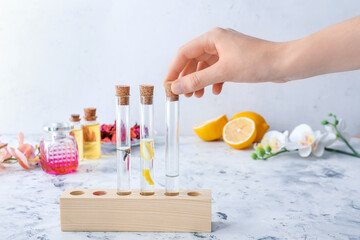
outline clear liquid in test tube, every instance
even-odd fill
[[[116,87],[116,128],[117,146],[116,144],[117,152],[117,195],[127,195],[131,194],[131,187],[130,183],[131,173],[131,155],[130,120],[130,108],[129,104],[130,92],[130,86],[118,85]]]
[[[147,196],[154,194],[154,116],[153,97],[154,85],[140,85],[140,149],[140,168],[141,166],[140,175],[140,194]]]
[[[174,94],[171,90],[171,84],[170,82],[165,85],[166,97],[166,131],[165,148],[166,182],[166,186],[165,195],[172,196],[177,196],[179,193],[179,132],[179,96]]]

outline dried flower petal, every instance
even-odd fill
[[[34,157],[36,158],[30,159],[32,158],[28,159],[29,162],[34,163],[38,162],[39,158],[39,156]]]
[[[19,145],[22,145],[24,141],[24,134],[21,132],[20,131],[18,138]]]
[[[11,157],[11,155],[7,149],[7,147],[3,147],[5,148],[0,149],[0,163],[7,159]]]
[[[102,124],[101,127],[101,141],[104,142],[109,142],[116,143],[116,120],[114,124]],[[137,124],[135,124],[130,130],[130,136],[131,140],[138,139],[140,139],[140,126]],[[126,139],[126,130],[124,126],[124,124],[122,124],[121,129],[121,133],[122,137],[121,141],[125,141]],[[145,129],[145,132],[147,132],[147,129]]]
[[[14,148],[8,146],[7,149],[8,151],[11,155],[12,156],[16,155],[15,154]]]
[[[24,169],[28,170],[30,169],[27,158],[26,158],[24,154],[17,149],[11,148],[11,149],[14,153],[14,155],[13,156],[17,159],[19,163]]]
[[[32,145],[28,144],[23,144],[18,147],[18,150],[24,154],[27,159],[34,159],[35,157],[35,149]]]

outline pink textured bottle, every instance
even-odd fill
[[[65,174],[70,173],[76,171],[78,164],[78,153],[77,144],[75,138],[70,135],[70,133],[73,128],[73,126],[67,123],[54,123],[44,127],[45,132],[47,133],[41,141],[40,144],[40,160],[42,168],[44,171],[50,174]]]

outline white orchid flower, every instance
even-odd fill
[[[311,153],[311,152],[315,150],[321,137],[321,135],[320,131],[318,131],[314,132],[311,128],[311,127],[306,124],[301,124],[295,128],[291,133],[289,137],[290,142],[287,144],[286,148],[290,150],[298,150],[301,157],[308,157]]]
[[[266,146],[270,146],[271,148],[271,152],[274,153],[278,152],[284,149],[285,146],[288,141],[288,131],[286,131],[283,133],[282,133],[278,131],[270,131],[266,133],[262,139],[260,144],[264,149]]]
[[[313,131],[309,125],[305,124],[301,124],[295,128],[292,132],[289,137],[290,142],[285,146],[288,150],[298,150],[301,157],[308,157],[312,152],[315,156],[320,157],[323,155],[325,147],[331,145],[336,139],[336,135],[331,134],[327,133],[323,134],[319,131]]]

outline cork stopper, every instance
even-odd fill
[[[179,100],[179,96],[175,94],[171,91],[171,86],[172,82],[170,80],[168,83],[167,81],[164,85],[166,94],[166,96],[170,98],[170,101],[177,101]]]
[[[87,121],[95,121],[97,119],[96,112],[96,108],[84,108],[84,119]]]
[[[78,114],[71,114],[71,116],[70,121],[73,122],[80,122],[81,118],[80,120],[80,115]]]
[[[141,102],[142,104],[149,105],[153,104],[153,96],[154,86],[152,85],[140,85],[140,90]]]
[[[123,85],[116,85],[115,88],[116,92],[116,96],[118,96],[119,97],[118,102],[119,105],[129,105],[130,87],[131,86]]]
[[[129,96],[130,94],[130,86],[124,85],[117,85],[115,86],[116,92],[116,96]]]

